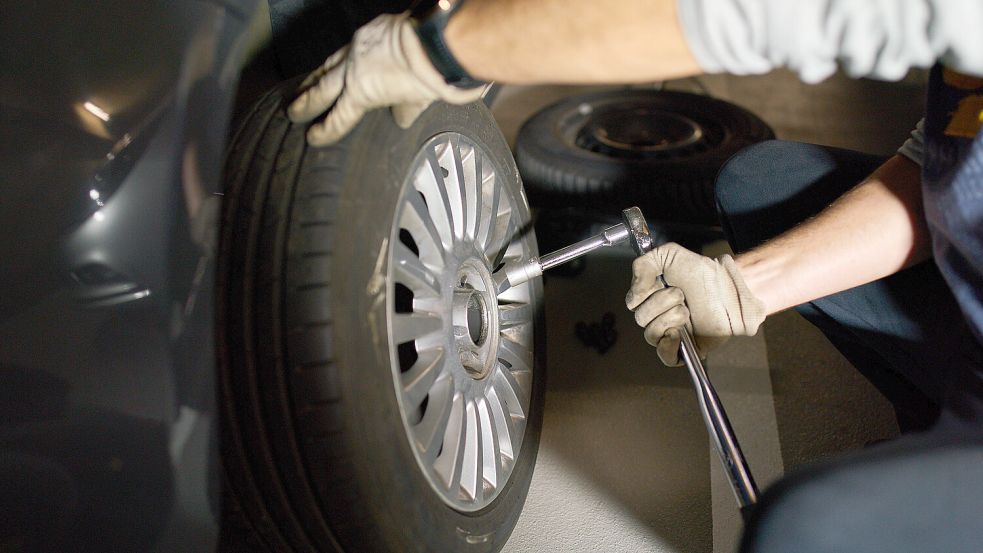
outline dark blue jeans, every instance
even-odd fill
[[[946,412],[951,396],[960,392],[959,376],[979,373],[983,356],[934,262],[926,262],[881,280],[799,306],[796,310],[821,330],[852,364],[884,394],[894,407],[902,432],[929,431],[792,474],[767,491],[747,528],[743,550],[759,552],[983,551],[983,438],[980,430],[981,414],[955,417]],[[718,175],[716,195],[723,228],[735,253],[750,249],[811,217],[869,175],[886,159],[834,148],[772,140],[748,148],[731,158]]]

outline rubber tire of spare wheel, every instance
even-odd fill
[[[775,137],[770,127],[755,115],[733,104],[706,96],[688,93],[638,89],[606,91],[575,96],[560,101],[538,112],[522,126],[516,141],[516,159],[532,204],[541,207],[584,206],[616,212],[631,205],[638,205],[649,219],[692,223],[717,224],[713,187],[716,174],[729,157],[746,146]],[[704,127],[706,139],[691,146],[656,155],[620,156],[587,147],[582,143],[581,132],[609,114],[635,109],[652,110],[685,117]]]
[[[447,552],[497,552],[509,537],[525,501],[538,448],[544,395],[542,309],[537,314],[535,364],[526,433],[509,482],[486,508],[470,513],[455,511],[434,492],[418,466],[403,426],[394,386],[387,335],[387,286],[372,286],[385,271],[394,211],[413,157],[431,136],[453,130],[484,146],[501,162],[506,174],[498,180],[518,195],[521,187],[508,147],[483,103],[459,107],[433,105],[407,131],[396,127],[388,110],[373,111],[338,145],[314,149],[305,143],[305,126],[291,125],[284,111],[296,88],[296,80],[269,93],[257,103],[232,141],[226,164],[226,189],[218,264],[217,339],[223,473],[223,527],[221,549],[228,551]],[[528,223],[528,207],[520,206],[520,217]]]

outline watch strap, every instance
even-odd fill
[[[440,0],[428,10],[423,11],[422,15],[417,15],[421,10],[414,10],[413,17],[414,27],[424,49],[435,68],[444,78],[446,83],[457,88],[468,89],[484,86],[488,83],[473,78],[463,67],[454,56],[446,42],[444,35],[449,19],[464,2],[464,0]]]

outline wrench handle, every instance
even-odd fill
[[[757,501],[758,489],[725,411],[699,356],[692,336],[687,328],[683,327],[680,331],[681,342],[680,353],[694,384],[702,416],[712,441],[722,463],[738,504],[744,515]]]
[[[699,356],[692,335],[686,327],[681,327],[680,332],[681,341],[680,355],[686,366],[693,382],[702,415],[710,437],[719,456],[738,503],[742,516],[747,517],[751,507],[757,502],[758,490],[747,463],[724,409]],[[654,240],[650,233],[646,220],[638,207],[632,207],[622,211],[623,224],[629,230],[629,241],[638,256],[644,255],[655,248]],[[657,281],[663,287],[669,287],[662,274]]]

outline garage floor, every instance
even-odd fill
[[[630,253],[613,250],[591,257],[583,273],[574,278],[546,278],[548,386],[541,449],[526,508],[504,552],[510,553],[647,552],[732,552],[741,531],[734,500],[709,444],[685,368],[663,368],[624,307],[623,300],[630,278]],[[828,343],[822,335],[792,311],[770,318],[756,337],[733,340],[710,355],[707,365],[761,488],[794,467],[898,433],[887,404]],[[887,153],[900,144],[919,117],[925,75],[917,74],[900,84],[850,81],[839,76],[817,87],[804,87],[790,74],[778,72],[762,77],[739,78],[716,76],[666,83],[671,90],[705,91],[749,108],[772,125],[779,137]],[[510,142],[524,119],[543,106],[580,89],[557,87],[505,87],[492,107]],[[598,322],[606,312],[614,313],[619,341],[603,355],[582,345],[574,335],[576,322]],[[725,242],[708,243],[703,251],[712,256],[726,250]]]

